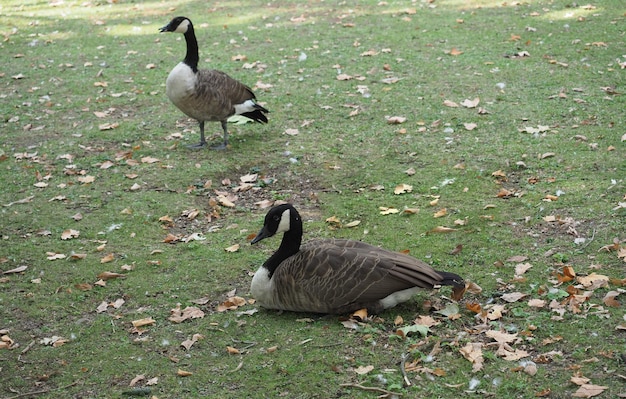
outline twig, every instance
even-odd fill
[[[361,389],[366,391],[370,391],[382,393],[383,395],[379,397],[389,397],[394,395],[397,396],[402,396],[402,393],[398,393],[386,390],[381,388],[375,387],[367,387],[359,384],[345,383],[344,384],[340,384],[341,387],[351,387]]]
[[[236,368],[231,371],[231,373],[239,371],[243,366],[243,361],[241,361]]]
[[[584,249],[589,246],[594,239],[595,237],[595,228],[592,233],[592,237],[589,240],[585,245],[580,248],[583,249]]]
[[[33,391],[21,394],[6,398],[7,399],[13,399],[26,397],[43,394],[48,393],[54,391],[58,391],[69,388],[78,384],[79,382],[80,381],[76,381],[72,383],[64,386],[52,389],[46,389],[37,391]]]
[[[35,345],[36,341],[33,341],[23,349],[20,353],[20,355],[22,355],[26,353]]]
[[[408,377],[405,367],[406,361],[409,355],[408,353],[402,353],[401,356],[400,370],[402,374],[404,382],[404,385],[407,387],[413,385]]]
[[[36,341],[31,341],[31,343],[24,348],[20,353],[17,358],[18,361],[22,363],[33,363],[25,360],[22,360],[22,355],[26,354],[31,348],[35,345]]]

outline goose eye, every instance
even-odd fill
[[[281,218],[280,216],[276,215],[273,217],[274,221],[279,222]]]

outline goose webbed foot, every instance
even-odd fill
[[[210,146],[211,149],[214,150],[226,150],[228,147],[228,143],[229,142],[225,141],[224,142]]]
[[[186,147],[193,150],[198,150],[203,149],[207,147],[207,143],[206,141],[202,141],[196,144],[187,145]]]

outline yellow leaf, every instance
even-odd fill
[[[115,256],[113,253],[109,253],[100,260],[101,263],[108,263],[113,261],[114,259],[115,261]]]
[[[127,275],[123,274],[112,272],[107,272],[109,271],[105,272],[99,273],[97,277],[102,280],[108,280],[118,278],[125,278],[126,276]]]
[[[411,192],[413,188],[411,185],[405,184],[404,183],[396,186],[394,190],[394,194],[398,195]]]
[[[397,209],[392,207],[379,207],[380,211],[380,214],[383,215],[395,214],[401,212]]]
[[[156,323],[156,322],[153,318],[149,317],[145,318],[132,321],[132,324],[135,328],[144,326],[148,325],[152,325]]]
[[[235,244],[231,246],[226,248],[225,249],[226,252],[231,252],[229,253],[235,252],[239,250],[240,246],[239,244]]]
[[[444,216],[447,215],[447,209],[445,208],[443,208],[437,212],[434,213],[434,218],[439,218]]]
[[[227,352],[232,355],[240,354],[241,352],[236,348],[229,346],[227,346]]]
[[[187,377],[193,375],[193,373],[179,369],[178,368],[177,375],[180,377]]]

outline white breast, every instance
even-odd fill
[[[195,84],[197,79],[196,75],[190,67],[181,61],[172,71],[171,71],[166,80],[166,93],[168,97],[174,104],[178,104],[186,99],[194,90]]]
[[[270,309],[277,309],[272,296],[273,291],[273,281],[269,277],[269,271],[264,267],[260,267],[254,275],[251,283],[250,290],[252,296],[260,306]]]

